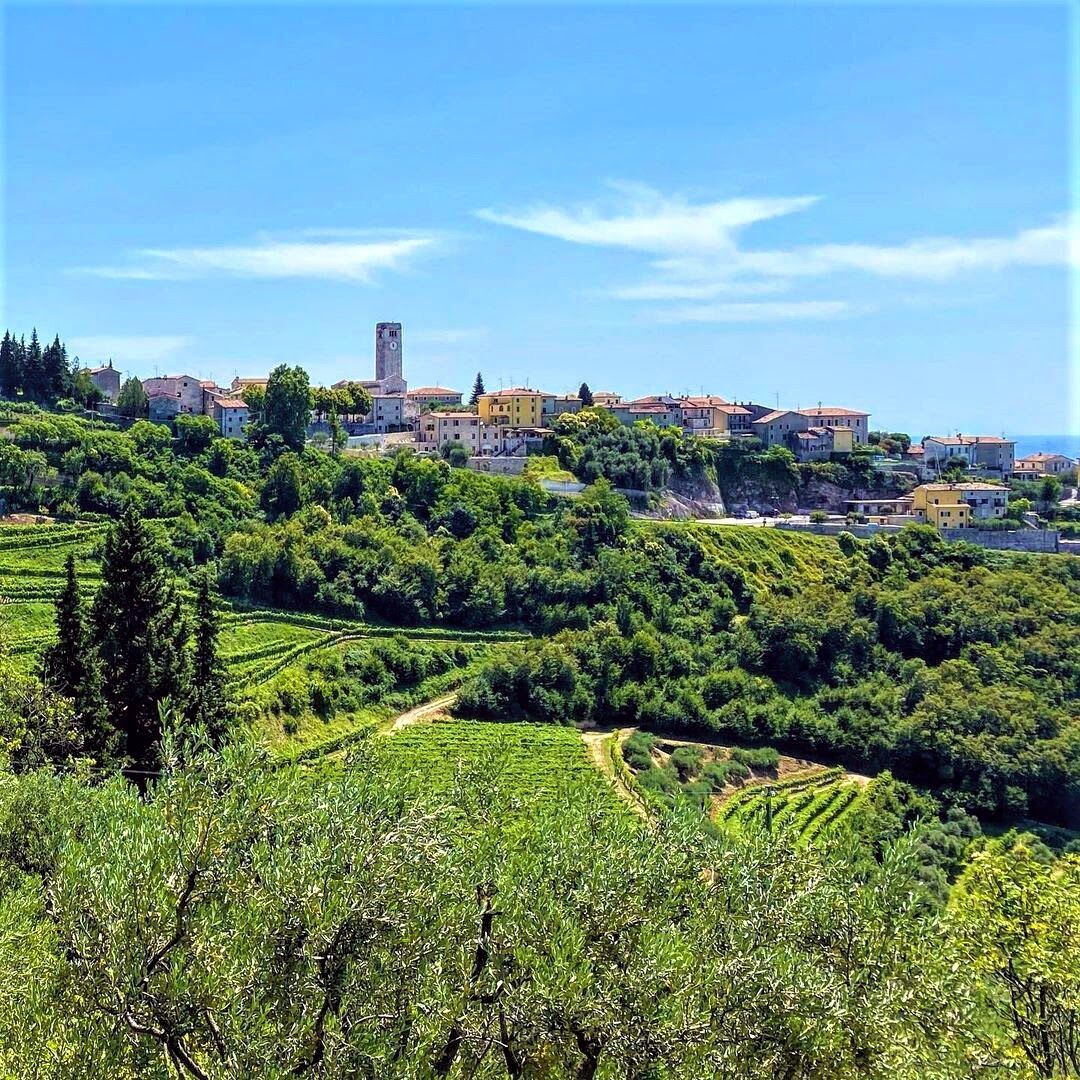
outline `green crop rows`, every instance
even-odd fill
[[[482,792],[489,789],[497,791],[502,799],[531,805],[556,799],[571,786],[591,785],[610,794],[608,783],[588,759],[580,734],[573,728],[527,723],[501,723],[460,720],[413,725],[386,737],[386,752],[390,763],[406,772],[427,790],[439,793],[453,791],[458,777],[466,778]],[[617,803],[611,794],[613,808]]]
[[[745,788],[722,806],[717,820],[725,826],[736,830],[765,829],[768,816],[768,805],[771,801],[773,830],[789,830],[796,835],[799,843],[808,843],[825,835],[832,830],[859,805],[863,792],[858,783],[846,777],[841,768],[835,767],[769,784],[756,784]]]

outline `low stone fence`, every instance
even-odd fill
[[[947,540],[964,541],[988,548],[998,549],[1055,553],[1059,551],[1060,533],[1056,530],[1027,529],[1006,531],[986,530],[970,528],[940,530],[942,537]]]
[[[468,467],[475,471],[503,475],[519,475],[523,472],[528,458],[524,456],[473,456],[468,459]]]
[[[951,541],[961,541],[992,549],[1055,553],[1061,551],[1080,555],[1080,541],[1062,541],[1057,530],[1022,529],[1005,531],[958,528],[939,530],[942,538]],[[869,524],[817,523],[792,522],[780,520],[774,526],[779,529],[834,536],[847,532],[858,538],[867,539],[877,535],[899,533],[904,526]]]
[[[853,524],[832,522],[822,523],[792,522],[781,519],[775,522],[775,528],[787,531],[809,532],[817,535],[836,536],[841,533],[846,532],[858,538],[867,539],[877,535],[899,533],[904,526],[882,525],[873,523],[861,524]]]

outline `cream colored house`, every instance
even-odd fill
[[[838,407],[819,407],[814,408],[800,409],[800,413],[807,417],[810,426],[832,428],[849,428],[852,432],[852,443],[856,446],[865,444],[868,440],[868,427],[869,413]]]
[[[1076,461],[1064,455],[1042,452],[1037,452],[1015,460],[1012,475],[1018,479],[1027,480],[1035,480],[1047,475],[1055,476],[1074,471],[1077,467]]]

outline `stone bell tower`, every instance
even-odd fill
[[[394,322],[379,322],[376,327],[375,358],[375,377],[377,381],[387,383],[387,389],[392,392],[398,388],[398,383],[403,389],[404,383],[402,375],[402,324]]]

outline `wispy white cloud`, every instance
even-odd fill
[[[945,237],[919,238],[900,244],[841,243],[757,250],[742,243],[742,232],[763,221],[811,208],[819,199],[815,196],[750,198],[694,203],[681,195],[668,196],[639,185],[618,185],[616,202],[605,207],[591,205],[566,208],[539,206],[517,211],[480,210],[478,216],[488,221],[577,244],[633,250],[649,257],[651,275],[644,281],[610,287],[605,293],[616,299],[657,303],[679,301],[719,301],[665,310],[660,317],[675,321],[758,321],[793,318],[832,318],[852,312],[840,301],[798,300],[787,303],[738,304],[724,298],[784,292],[796,280],[855,273],[879,278],[940,281],[973,271],[996,272],[1016,267],[1080,265],[1080,232],[1075,219],[1065,217],[1009,235],[967,238]]]
[[[142,249],[133,253],[130,262],[117,265],[78,267],[73,272],[115,279],[144,280],[180,280],[216,276],[268,279],[305,278],[370,283],[378,271],[399,271],[420,254],[435,247],[439,239],[433,234],[402,233],[378,236],[359,230],[308,230],[297,238],[279,238],[263,237],[250,244],[238,245]]]
[[[611,184],[621,194],[617,206],[607,210],[597,205],[584,205],[569,210],[540,205],[518,211],[478,210],[475,215],[486,221],[579,244],[624,248],[654,254],[676,254],[690,252],[714,253],[733,249],[734,230],[762,221],[808,208],[818,199],[814,196],[787,198],[740,198],[694,205],[681,196],[665,196],[643,185]]]
[[[760,302],[724,302],[689,305],[663,309],[657,312],[656,317],[659,321],[667,323],[745,323],[791,321],[820,321],[840,318],[856,313],[850,304],[842,301],[801,301],[781,302],[764,301]]]
[[[66,343],[70,354],[77,355],[85,362],[111,359],[117,364],[146,363],[150,364],[167,360],[191,343],[190,337],[175,335],[90,335],[70,338]]]
[[[999,271],[1014,266],[1051,266],[1077,263],[1074,231],[1066,218],[1050,225],[1022,230],[1011,236],[998,237],[918,239],[901,245],[837,244],[777,251],[741,251],[734,269],[740,273],[787,276],[823,275],[846,270],[856,270],[879,276],[941,280],[967,271],[980,270]]]

